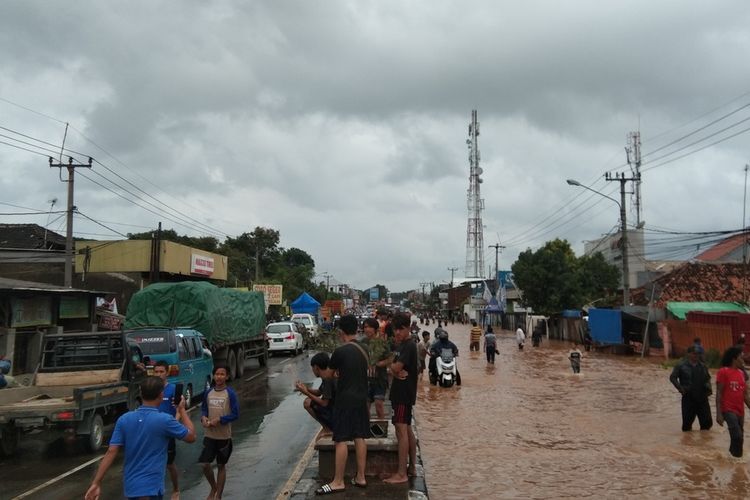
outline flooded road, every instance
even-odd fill
[[[446,390],[421,381],[416,411],[417,425],[429,492],[432,499],[501,498],[620,498],[628,496],[638,498],[706,498],[713,495],[723,498],[747,498],[750,494],[750,476],[746,457],[738,461],[728,455],[729,438],[725,427],[714,426],[710,431],[681,432],[680,396],[668,380],[670,372],[655,361],[585,352],[580,376],[572,373],[567,357],[568,343],[546,341],[537,349],[527,342],[524,351],[518,351],[512,332],[501,331],[495,365],[488,365],[483,353],[469,352],[468,326],[449,325],[450,338],[460,347],[459,365],[463,386]]]

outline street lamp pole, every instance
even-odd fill
[[[619,201],[609,196],[579,182],[573,179],[568,179],[567,183],[572,186],[581,187],[600,195],[612,201],[618,205],[620,211],[621,233],[622,268],[623,276],[623,306],[628,306],[630,303],[630,286],[629,273],[628,246],[625,201],[625,182],[633,179],[627,179],[623,176],[618,175],[615,179],[620,181],[620,188],[621,200]],[[610,180],[609,175],[606,180]]]

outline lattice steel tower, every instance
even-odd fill
[[[472,122],[469,125],[469,137],[466,142],[469,150],[470,173],[469,178],[469,187],[467,191],[467,202],[468,214],[466,240],[466,263],[465,274],[467,278],[481,278],[484,271],[483,245],[483,235],[482,212],[484,208],[484,202],[480,194],[481,175],[483,171],[479,165],[480,155],[478,147],[479,125],[477,118],[477,110],[472,110]]]

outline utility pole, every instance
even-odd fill
[[[51,168],[67,168],[68,172],[68,180],[63,182],[68,182],[67,215],[66,242],[64,276],[64,286],[68,288],[72,288],[73,263],[74,254],[73,247],[73,214],[76,209],[74,202],[74,176],[75,168],[91,168],[93,160],[90,156],[87,164],[74,164],[71,156],[67,165],[61,163],[53,164],[53,158],[49,156],[49,164]]]
[[[451,278],[450,285],[451,289],[453,287],[453,283],[454,275],[455,271],[459,269],[456,267],[450,267],[446,269],[451,272]]]
[[[506,247],[501,245],[497,243],[493,245],[489,245],[489,248],[494,248],[495,250],[495,280],[497,283],[498,279],[498,256],[500,249],[505,249]]]
[[[422,301],[424,305],[425,299],[425,287],[431,283],[427,282],[420,282],[420,285],[422,289]]]
[[[747,256],[748,242],[749,244],[748,237],[746,215],[747,187],[748,170],[750,169],[750,165],[746,164],[744,168],[745,176],[743,203],[743,215],[742,219],[743,241],[742,243],[743,247],[742,257],[743,261],[743,302],[747,305],[747,287],[748,261]]]
[[[329,288],[330,278],[332,275],[327,272],[321,273],[321,275],[326,278],[326,289],[325,298],[328,299]]]
[[[614,177],[607,172],[604,178],[608,181],[616,181],[620,183],[620,206],[621,232],[621,244],[623,279],[623,307],[630,305],[630,288],[629,265],[629,250],[627,234],[626,209],[625,202],[625,186],[626,182],[640,180],[639,177],[626,178],[624,174],[616,173]]]

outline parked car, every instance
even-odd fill
[[[266,334],[269,342],[268,347],[269,353],[284,351],[290,352],[294,355],[302,353],[304,346],[304,339],[299,327],[296,322],[291,321],[287,322],[280,322],[270,323],[266,328]]]
[[[140,347],[144,357],[148,357],[150,361],[148,368],[152,369],[156,361],[164,360],[169,364],[168,375],[168,383],[183,383],[183,394],[187,408],[191,405],[193,397],[203,394],[210,385],[214,363],[211,352],[208,348],[208,342],[201,333],[193,329],[181,328],[172,329],[166,328],[145,328],[126,332],[128,340],[134,342]]]
[[[292,315],[291,320],[301,323],[305,326],[307,330],[311,337],[317,337],[320,333],[318,324],[315,317],[310,314],[299,313]]]

